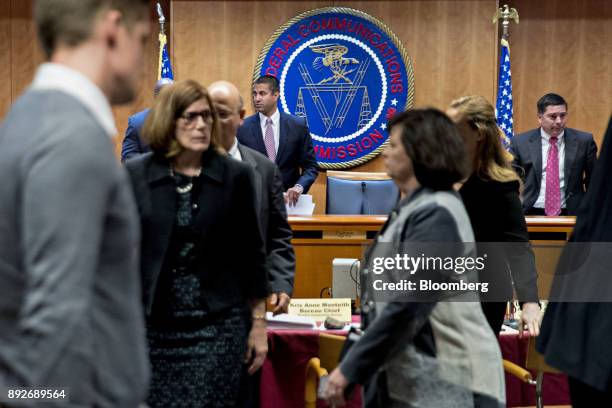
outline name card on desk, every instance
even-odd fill
[[[351,239],[358,240],[366,240],[366,231],[342,230],[337,230],[335,231],[323,231],[323,239],[336,239],[353,240]]]
[[[332,317],[344,323],[351,322],[351,298],[319,299],[298,299],[292,298],[289,307],[289,314],[299,316],[310,317],[317,321],[324,321],[328,317]]]

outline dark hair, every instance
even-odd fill
[[[183,150],[176,139],[176,123],[179,118],[192,103],[202,99],[206,100],[213,115],[210,148],[222,152],[220,140],[221,136],[218,116],[207,90],[195,80],[183,80],[163,87],[144,123],[142,134],[154,152],[162,154],[168,158],[175,157]]]
[[[61,43],[70,46],[76,46],[90,37],[95,19],[103,10],[116,10],[122,13],[122,20],[128,30],[135,21],[146,21],[148,17],[148,0],[36,0],[34,14],[39,40],[47,57],[51,56],[57,45]]]
[[[254,82],[254,85],[261,84],[266,84],[268,85],[271,92],[271,93],[275,93],[279,92],[279,83],[277,78],[273,76],[269,75],[264,75],[260,77]]]
[[[454,183],[461,180],[465,174],[466,164],[464,144],[456,127],[450,119],[442,112],[433,108],[413,109],[397,114],[389,123],[389,132],[396,128],[401,129],[401,142],[407,154],[411,159],[416,179],[422,186],[437,190],[444,190],[451,189]]]
[[[552,93],[548,93],[543,96],[538,100],[537,105],[537,110],[538,114],[543,114],[548,106],[555,106],[564,105],[567,110],[568,106],[566,100],[561,96],[557,94]]]

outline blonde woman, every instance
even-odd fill
[[[482,306],[488,321],[495,333],[500,331],[504,316],[507,302],[513,298],[512,281],[522,305],[521,319],[532,336],[537,336],[539,332],[540,309],[538,301],[537,278],[534,255],[528,244],[529,240],[525,219],[523,215],[519,193],[521,186],[520,178],[511,166],[512,157],[501,145],[501,132],[497,125],[493,106],[483,96],[466,96],[455,100],[451,103],[447,113],[456,124],[465,143],[468,160],[468,176],[460,189],[460,193],[472,224],[476,241],[480,243],[478,252],[487,252],[488,257],[486,268],[480,273],[481,281],[489,282],[491,289],[483,298]]]

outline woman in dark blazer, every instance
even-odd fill
[[[482,306],[488,321],[495,333],[500,331],[504,318],[507,302],[513,298],[513,280],[519,300],[522,304],[521,319],[533,337],[539,333],[540,310],[538,301],[537,278],[534,255],[529,245],[529,238],[519,196],[520,179],[511,166],[512,157],[503,148],[501,142],[501,132],[497,126],[493,107],[483,96],[466,96],[452,102],[447,112],[457,125],[466,147],[470,175],[459,190],[472,224],[476,241],[479,242],[479,253],[487,253],[488,257],[485,270],[481,271],[480,281],[488,282],[491,289],[482,298]]]
[[[220,147],[217,115],[206,90],[195,81],[184,81],[165,87],[157,98],[144,126],[143,134],[153,151],[126,162],[137,201],[142,227],[141,260],[142,284],[152,371],[150,394],[147,402],[153,407],[184,406],[233,406],[238,392],[241,368],[246,354],[252,358],[250,370],[255,371],[263,362],[267,349],[265,318],[265,300],[267,293],[263,242],[257,220],[251,172],[247,166],[228,157]]]

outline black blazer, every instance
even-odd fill
[[[564,133],[565,145],[564,169],[565,187],[565,205],[569,215],[575,215],[588,187],[596,158],[597,149],[592,134],[570,128],[566,128]],[[539,128],[514,136],[511,140],[511,152],[514,157],[514,166],[522,170],[524,183],[523,202],[524,211],[531,209],[537,200],[540,191],[542,176],[542,140]]]
[[[535,266],[535,256],[529,245],[529,238],[525,219],[523,214],[519,197],[519,181],[510,182],[486,181],[473,174],[464,184],[459,191],[470,219],[476,242],[485,243],[477,246],[479,254],[487,253],[487,260],[485,264],[485,269],[480,272],[481,281],[489,283],[489,292],[480,295],[484,300],[499,301],[511,300],[513,295],[512,290],[512,280],[514,282],[518,298],[522,302],[538,302],[537,273]],[[511,243],[502,247],[501,243]]]
[[[313,148],[312,140],[305,120],[279,111],[280,115],[279,130],[280,134],[278,151],[276,157],[276,163],[280,169],[285,190],[290,188],[297,184],[302,185],[305,194],[318,176],[318,166]],[[257,151],[266,156],[266,151],[263,139],[259,114],[255,114],[246,119],[238,131],[238,139],[240,143]]]
[[[260,226],[264,237],[267,257],[266,262],[270,291],[276,293],[284,292],[291,296],[293,291],[293,287],[295,268],[295,254],[291,243],[292,231],[288,223],[286,209],[283,194],[283,186],[281,177],[278,167],[265,156],[245,146],[239,144],[238,149],[242,157],[243,162],[250,164],[255,169],[255,183],[256,207],[259,211]]]
[[[567,280],[568,264],[573,264],[571,254],[584,251],[574,251],[570,245],[587,245],[584,243],[596,243],[601,248],[609,248],[609,244],[612,240],[612,187],[609,170],[612,165],[612,117],[610,117],[608,127],[601,146],[601,151],[585,203],[580,209],[570,243],[564,248],[551,289],[551,299],[557,299],[561,302],[549,302],[542,322],[541,333],[536,342],[538,351],[544,354],[546,362],[586,384],[608,393],[612,392],[612,347],[610,347],[610,333],[612,333],[612,302],[595,302],[595,300],[608,300],[607,296],[610,292],[609,275],[605,257],[595,258],[595,268],[587,266],[571,272],[575,279]],[[567,285],[581,280],[588,281],[590,288],[594,290],[593,302],[563,302],[558,296],[568,289],[570,293],[575,293],[573,288],[563,288]],[[602,286],[603,291],[598,290],[598,286]]]
[[[267,278],[265,270],[265,255],[263,241],[256,213],[252,171],[247,165],[210,150],[203,156],[202,171],[199,180],[194,183],[193,204],[197,212],[192,227],[198,238],[195,244],[200,248],[196,264],[202,283],[204,300],[210,311],[217,311],[251,299],[267,297]],[[151,152],[129,160],[125,164],[130,176],[140,215],[142,230],[141,255],[141,275],[145,310],[150,316],[160,275],[168,266],[164,265],[166,252],[169,246],[177,210],[177,195],[174,181],[169,172],[170,161]]]

